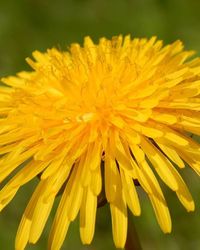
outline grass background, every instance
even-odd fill
[[[85,35],[89,35],[96,41],[100,36],[112,37],[113,35],[129,33],[133,36],[142,37],[149,37],[156,35],[167,43],[172,42],[177,39],[182,39],[187,49],[193,49],[200,52],[200,1],[196,0],[68,0],[59,0],[55,1],[39,0],[0,0],[0,76],[14,74],[20,70],[29,69],[25,62],[24,58],[31,55],[32,51],[36,49],[44,51],[53,46],[58,46],[64,49],[72,42],[82,42]],[[180,171],[181,172],[193,195],[196,205],[195,213],[187,213],[177,200],[174,194],[161,183],[170,209],[173,221],[173,232],[169,235],[164,235],[158,226],[150,204],[145,194],[139,191],[142,208],[142,215],[138,218],[131,216],[136,226],[144,250],[186,250],[191,249],[196,250],[200,249],[200,179],[188,168]],[[20,190],[14,199],[0,215],[0,250],[13,250],[15,235],[19,221],[31,194],[37,184],[38,180],[34,180]],[[106,206],[98,210],[95,236],[93,242],[90,246],[82,246],[79,236],[78,219],[72,224],[62,250],[101,250],[106,249],[111,250],[115,249],[113,245],[109,210]],[[49,229],[52,222],[54,211],[50,217],[44,232],[39,242],[35,245],[27,246],[27,250],[46,250]]]

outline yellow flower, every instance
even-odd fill
[[[127,206],[135,216],[140,215],[140,205],[134,181],[138,181],[142,189],[146,192],[155,211],[155,215],[162,230],[166,233],[171,232],[171,220],[168,208],[157,178],[161,178],[164,183],[176,193],[179,200],[188,211],[194,211],[194,203],[186,185],[176,169],[183,168],[185,162],[200,175],[200,145],[190,137],[191,133],[200,135],[200,59],[187,60],[194,52],[184,51],[181,41],[163,47],[162,41],[157,41],[155,37],[148,39],[135,39],[131,40],[130,36],[118,36],[108,40],[102,37],[97,45],[87,36],[82,47],[78,44],[72,44],[69,51],[62,52],[54,48],[44,53],[36,51],[32,54],[35,60],[26,59],[34,71],[20,73],[15,77],[13,76],[1,79],[6,84],[0,87],[0,149],[1,159],[0,178],[1,182],[15,170],[15,174],[0,191],[0,209],[4,208],[12,199],[20,187],[36,176],[40,176],[40,181],[23,215],[16,237],[16,250],[23,250],[28,242],[35,243],[39,239],[56,197],[62,187],[63,191],[49,238],[49,249],[56,250],[61,248],[70,224],[80,213],[80,233],[83,244],[90,244],[94,234],[97,203],[97,198],[103,190],[110,206],[112,223],[113,236],[116,247],[123,247],[126,241],[127,227]]]

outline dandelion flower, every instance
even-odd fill
[[[22,186],[38,175],[40,180],[23,215],[16,237],[15,250],[23,250],[28,242],[36,243],[40,237],[57,195],[62,194],[49,237],[49,250],[59,250],[66,236],[70,223],[80,214],[80,234],[83,244],[89,244],[92,240],[95,228],[95,219],[99,196],[105,189],[105,197],[110,207],[113,237],[116,247],[124,247],[127,233],[127,207],[136,217],[140,215],[141,209],[135,185],[136,181],[147,194],[152,205],[158,222],[165,234],[171,231],[171,222],[169,210],[157,179],[161,179],[176,195],[187,211],[194,211],[194,203],[190,193],[178,170],[185,167],[185,163],[193,169],[196,173],[200,175],[200,145],[189,136],[193,134],[200,135],[200,59],[187,59],[193,55],[193,51],[184,51],[182,43],[178,41],[166,46],[154,37],[150,39],[132,39],[128,36],[118,36],[111,39],[101,38],[97,45],[89,37],[85,38],[83,48],[78,44],[72,44],[69,50],[62,52],[54,48],[44,53],[37,51],[33,52],[34,60],[28,58],[27,62],[34,69],[30,72],[21,72],[16,76],[12,76],[1,79],[4,84],[0,88],[0,155],[0,182],[12,175],[0,192],[0,207],[1,211],[11,200]]]

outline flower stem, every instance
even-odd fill
[[[128,227],[127,238],[125,246],[125,250],[142,250],[142,249],[139,238],[138,237],[133,221],[130,218],[128,221]]]

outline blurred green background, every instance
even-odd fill
[[[167,43],[179,39],[183,41],[187,49],[193,49],[200,52],[200,1],[196,0],[102,0],[59,0],[55,1],[39,0],[0,0],[0,76],[15,74],[19,70],[29,69],[24,60],[27,56],[31,56],[31,52],[36,49],[44,51],[53,46],[67,48],[71,42],[82,42],[85,35],[89,35],[96,41],[100,36],[112,37],[113,35],[130,33],[133,37],[149,37],[156,35]],[[144,250],[186,250],[191,249],[196,250],[200,249],[200,179],[188,168],[180,171],[181,172],[193,195],[196,205],[195,213],[187,213],[181,206],[172,192],[161,184],[170,208],[173,221],[173,232],[169,235],[164,235],[158,226],[150,204],[145,194],[139,190],[142,209],[142,215],[138,218],[131,216],[135,224]],[[12,203],[0,214],[0,250],[13,250],[16,230],[22,214],[38,180],[34,180],[18,192]],[[105,249],[114,250],[111,228],[109,208],[106,206],[98,210],[95,236],[93,242],[90,246],[84,246],[80,243],[78,224],[78,219],[71,226],[62,250],[101,250]],[[46,250],[48,234],[53,217],[53,212],[38,244],[29,246],[25,249],[32,250]]]

